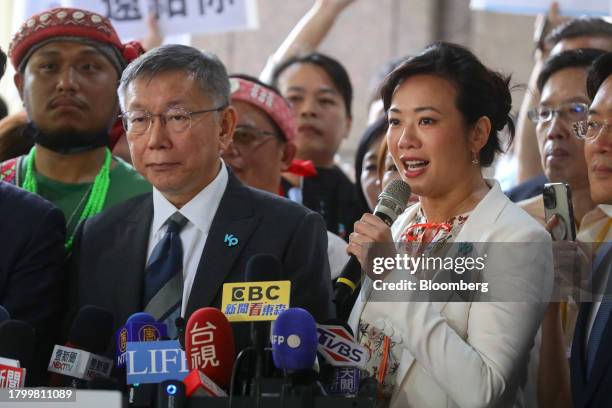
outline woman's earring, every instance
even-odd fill
[[[472,158],[472,164],[477,165],[479,164],[479,160],[478,155],[477,153],[473,153]]]

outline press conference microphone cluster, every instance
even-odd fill
[[[378,197],[378,202],[374,210],[374,215],[378,217],[390,226],[394,223],[397,218],[406,208],[411,192],[410,186],[406,183],[400,180],[393,180]],[[335,284],[334,302],[339,311],[344,311],[351,296],[361,282],[362,275],[361,270],[361,266],[357,258],[352,254],[349,260],[343,269]]]

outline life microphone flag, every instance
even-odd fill
[[[232,328],[227,318],[219,309],[207,307],[196,310],[190,317],[187,324],[185,334],[185,348],[187,355],[187,359],[190,370],[198,369],[220,387],[228,387],[231,379],[231,374],[235,357],[235,348]]]
[[[302,308],[290,308],[281,313],[273,324],[271,341],[272,343],[272,352],[274,364],[277,368],[288,372],[292,372],[302,370],[312,370],[315,363],[317,350],[317,329],[315,321],[311,314]]]
[[[121,368],[125,367],[127,346],[127,342],[137,342],[158,341],[167,336],[167,328],[165,323],[158,322],[148,313],[139,312],[134,314],[127,320],[126,324],[119,329],[116,334],[116,359],[117,367]]]
[[[158,383],[168,380],[178,380],[182,381],[189,372],[184,352],[181,348],[177,340],[162,341],[128,342],[126,349],[127,358],[126,361],[126,372],[127,384],[141,384]]]
[[[48,371],[66,376],[89,381],[96,377],[109,377],[111,373],[113,362],[111,359],[82,350],[65,346],[55,345],[51,359],[48,367]]]

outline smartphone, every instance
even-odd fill
[[[552,235],[555,240],[575,240],[576,236],[576,230],[571,197],[571,191],[569,185],[565,183],[545,183],[543,191],[543,195],[545,218],[547,223],[556,213],[559,219],[557,226],[552,230]]]

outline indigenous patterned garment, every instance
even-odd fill
[[[390,399],[396,379],[396,374],[399,366],[401,351],[393,337],[388,337],[368,322],[360,319],[357,336],[358,342],[369,350],[370,358],[366,368],[370,376],[376,378],[381,386],[380,397]],[[401,235],[401,242],[424,244],[419,246],[419,250],[430,254],[434,252],[439,256],[439,250],[446,248],[443,244],[451,244],[469,217],[469,212],[454,217],[443,223],[428,223],[422,208],[420,208],[413,221],[409,223]]]

